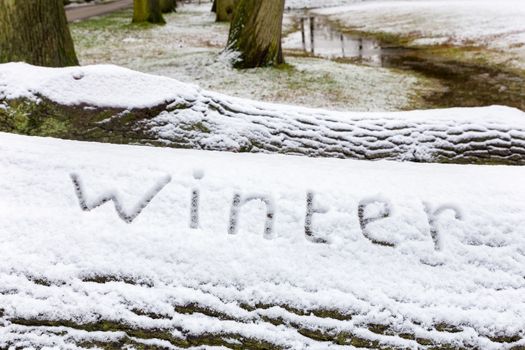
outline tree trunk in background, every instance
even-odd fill
[[[235,0],[216,0],[216,7],[215,11],[217,16],[216,18],[217,22],[228,22],[232,20],[233,16],[234,8],[236,4],[239,1]]]
[[[166,13],[175,12],[176,10],[176,0],[160,0],[160,5],[161,11],[162,13]]]
[[[213,2],[211,12],[216,12],[217,4],[217,0],[213,0]]]
[[[35,65],[57,67],[79,65],[66,19],[63,0],[0,0],[0,63],[15,61],[23,61]]]
[[[162,24],[165,23],[163,16],[161,11],[160,0],[134,0],[134,11],[132,23],[137,23],[147,22],[151,23],[158,23]]]
[[[240,52],[239,60],[233,65],[238,68],[250,68],[277,65],[284,62],[281,45],[282,23],[285,0],[239,0],[235,8],[232,24],[230,30],[227,48],[229,50]]]

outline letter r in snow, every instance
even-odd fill
[[[453,205],[442,205],[433,210],[430,204],[426,203],[423,203],[424,208],[427,215],[428,223],[430,228],[430,232],[432,239],[434,243],[434,247],[436,251],[441,251],[444,246],[444,240],[442,236],[439,232],[437,225],[437,220],[440,215],[444,212],[448,210],[454,211],[453,212],[456,220],[462,220],[462,214],[459,208]]]

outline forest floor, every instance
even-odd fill
[[[223,54],[229,27],[227,23],[216,23],[208,4],[183,4],[177,13],[166,15],[167,24],[163,26],[130,24],[131,10],[125,10],[75,23],[71,26],[81,64],[111,63],[141,71],[170,77],[230,95],[264,101],[285,103],[342,110],[369,111],[391,111],[461,106],[504,105],[525,109],[525,71],[521,68],[525,59],[514,53],[520,50],[513,44],[513,51],[490,48],[471,39],[461,42],[434,40],[423,32],[406,31],[401,22],[396,26],[384,26],[389,32],[382,32],[375,26],[366,29],[361,19],[374,14],[373,23],[386,15],[376,11],[356,19],[350,15],[354,10],[352,6],[343,7],[340,14],[335,10],[290,10],[285,14],[283,42],[287,63],[277,69],[256,69],[240,71],[231,68],[228,55]],[[306,28],[311,17],[315,19],[315,52],[301,42],[301,18],[306,18]],[[363,58],[363,52],[351,54],[353,49],[365,42],[364,55],[370,50],[375,62]],[[332,55],[340,37],[349,46],[343,49],[343,55]],[[308,29],[305,30],[306,43],[310,41]]]
[[[394,69],[371,67],[363,65],[342,63],[320,57],[307,57],[304,53],[286,50],[287,64],[275,69],[255,69],[240,71],[231,68],[227,55],[222,54],[226,43],[229,27],[228,23],[216,23],[209,4],[181,5],[178,13],[166,15],[167,24],[162,26],[130,24],[131,10],[119,11],[106,16],[71,24],[78,56],[82,65],[110,63],[145,72],[171,77],[184,82],[197,84],[203,88],[234,96],[272,102],[278,102],[302,105],[310,107],[323,107],[338,110],[375,111],[388,111],[424,108],[426,104],[424,97],[443,88],[438,81],[426,78],[421,75]],[[285,33],[297,31],[297,24],[291,15],[287,15],[285,21]]]

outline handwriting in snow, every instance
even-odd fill
[[[164,188],[171,180],[171,176],[166,176],[158,181],[153,187],[149,189],[131,210],[126,211],[116,194],[112,193],[103,194],[88,202],[83,183],[79,175],[74,173],[70,175],[82,211],[90,211],[99,207],[108,202],[112,202],[119,218],[130,224],[137,218],[148,205]],[[371,223],[390,217],[392,212],[391,205],[387,200],[379,198],[368,198],[360,201],[358,207],[358,219],[363,236],[375,244],[394,247],[393,243],[375,239],[368,228]],[[266,195],[258,194],[245,195],[234,192],[230,213],[228,233],[233,235],[237,233],[240,212],[243,205],[252,201],[259,201],[265,204],[266,210],[264,237],[268,239],[272,238],[275,213],[275,206],[272,199]],[[425,212],[430,229],[430,235],[433,241],[435,250],[443,250],[442,238],[437,226],[438,217],[444,212],[449,210],[453,212],[457,220],[461,220],[462,216],[459,209],[451,205],[443,205],[433,209],[428,203],[424,203]],[[324,239],[316,236],[312,224],[314,215],[325,214],[327,210],[316,205],[314,192],[307,192],[306,197],[306,208],[304,226],[304,232],[305,238],[315,243],[329,243]],[[198,188],[193,188],[191,194],[189,228],[194,229],[199,229],[199,214],[200,192]],[[367,208],[371,205],[381,205],[381,211],[374,216],[365,215]],[[196,180],[201,180],[205,175],[200,171],[195,171],[193,175]]]

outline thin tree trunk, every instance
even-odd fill
[[[237,1],[235,0],[216,0],[216,18],[217,22],[228,22],[232,20],[235,5]]]
[[[285,0],[239,0],[235,8],[227,46],[227,50],[237,51],[240,55],[238,60],[234,65],[238,68],[248,68],[277,65],[284,63],[281,45],[282,23]]]
[[[0,0],[0,63],[14,61],[23,61],[35,65],[57,67],[78,65],[78,61],[76,56],[72,39],[68,26],[64,8],[63,0]]]
[[[165,22],[161,11],[160,0],[134,0],[134,6],[133,23],[140,23],[144,22],[165,24]]]

